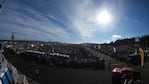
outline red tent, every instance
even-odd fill
[[[122,70],[125,71],[134,71],[134,69],[130,67],[123,67]]]
[[[120,68],[117,67],[113,69],[112,72],[118,72],[119,73],[120,72]]]

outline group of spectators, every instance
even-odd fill
[[[97,49],[93,48],[97,51],[103,53],[106,55],[108,55],[113,58],[127,63],[128,58],[129,54],[133,53],[135,52],[131,52],[133,51],[129,49],[129,46],[123,46],[125,47],[121,46],[123,47],[117,46],[117,47],[106,45],[104,46],[102,46],[101,49]],[[113,48],[117,49],[116,50],[116,51],[115,53]]]
[[[40,47],[38,51],[41,51],[38,53],[33,52],[29,52],[21,53],[20,56],[22,56],[26,58],[32,58],[32,59],[43,63],[47,62],[46,63],[51,65],[52,66],[64,66],[78,68],[84,68],[99,69],[103,70],[105,67],[105,60],[102,58],[91,55],[93,54],[87,51],[89,50],[86,50],[83,46],[79,45],[71,44],[60,44],[62,45],[58,44],[60,45],[45,45],[47,46]],[[57,55],[55,54],[54,55],[48,54],[50,53],[58,53]],[[65,56],[59,56],[59,54],[63,54]],[[65,57],[66,54],[69,57]],[[40,53],[40,52],[44,52],[45,53]]]

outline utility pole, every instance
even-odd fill
[[[14,40],[14,32],[12,32],[11,39],[13,43]]]
[[[5,4],[5,0],[2,0],[0,3],[0,13],[2,11]]]
[[[14,42],[14,32],[12,32],[11,37],[12,47],[14,48],[15,47]]]

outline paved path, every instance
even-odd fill
[[[95,56],[100,57],[105,59],[105,64],[107,69],[109,69],[109,61],[110,63],[110,67],[111,69],[117,66],[118,67],[125,66],[127,64],[125,63],[120,61],[112,58],[112,57],[109,56],[101,53],[93,49],[86,47],[85,48]]]

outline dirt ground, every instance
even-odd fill
[[[115,60],[110,58],[111,64],[111,69],[108,69],[108,65],[105,70],[101,71],[101,70],[81,69],[77,69],[66,67],[52,67],[42,63],[40,63],[33,61],[25,59],[22,58],[17,55],[16,55],[9,54],[5,55],[6,59],[16,67],[20,72],[24,74],[32,80],[28,81],[32,84],[33,84],[34,81],[40,82],[38,83],[42,84],[111,84],[111,70],[112,68],[116,66],[120,66],[120,67],[124,65],[124,63],[121,63]],[[143,84],[149,84],[149,79],[148,81],[149,76],[149,72],[148,68],[142,70],[143,82]],[[36,69],[39,69],[39,75],[37,78]],[[109,60],[109,58],[105,60],[105,61]],[[102,55],[101,53],[100,55]]]

